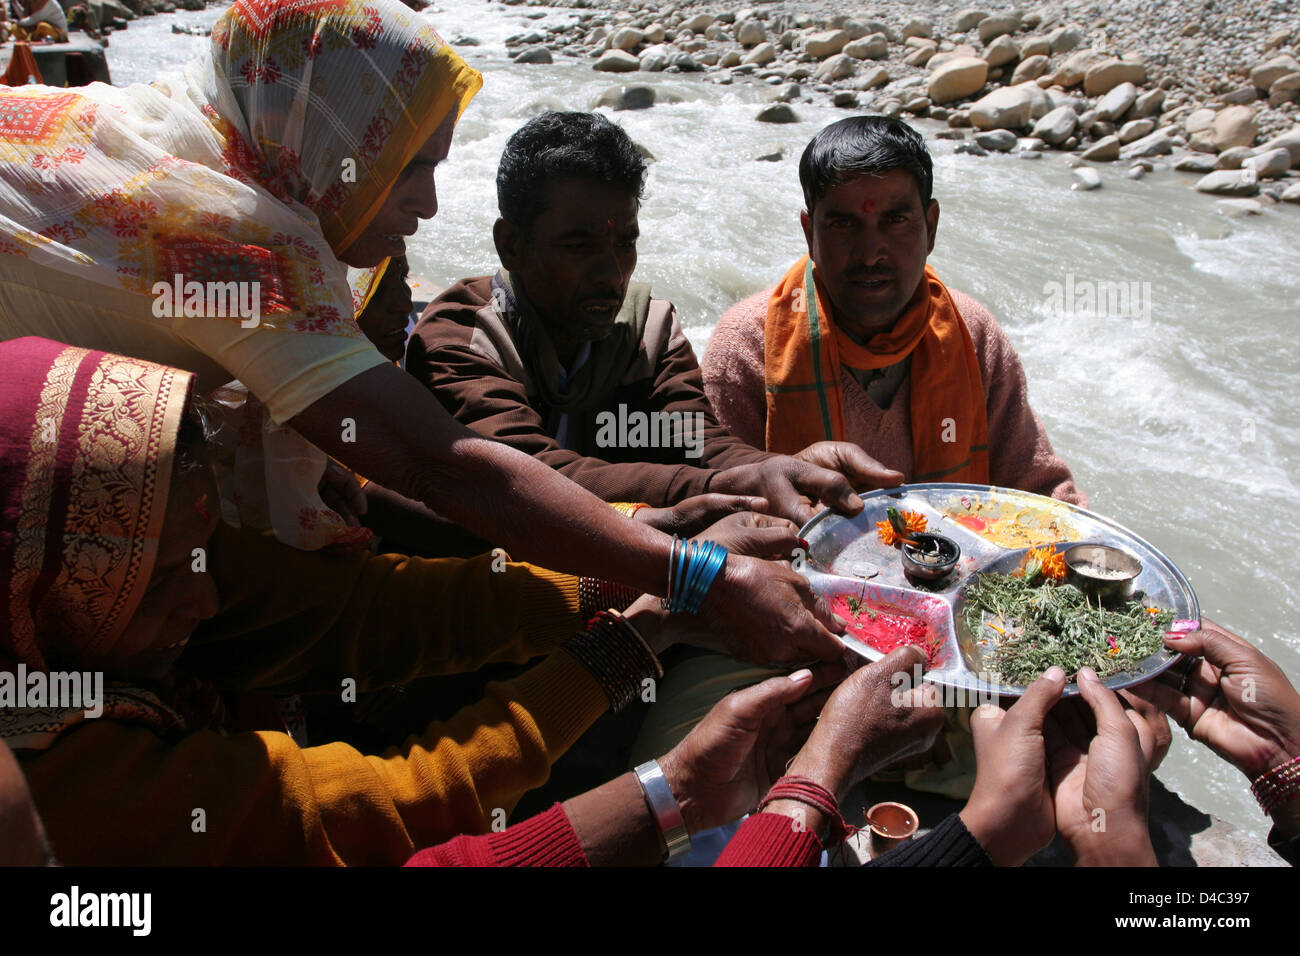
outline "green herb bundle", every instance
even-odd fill
[[[1171,610],[1151,614],[1141,603],[1132,600],[1117,610],[1090,604],[1085,594],[1071,584],[1035,584],[1031,578],[989,573],[976,579],[966,591],[965,622],[977,639],[996,641],[987,661],[1005,684],[1027,685],[1053,665],[1060,666],[1072,680],[1082,666],[1090,666],[1102,679],[1132,669],[1163,646],[1162,637],[1175,619]],[[991,619],[1004,633],[985,623]]]

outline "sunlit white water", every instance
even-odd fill
[[[1071,175],[1057,156],[1033,162],[1002,156],[953,156],[951,143],[931,140],[942,218],[933,263],[946,282],[981,299],[1006,327],[1026,366],[1032,402],[1094,505],[1166,551],[1190,578],[1207,616],[1241,632],[1267,651],[1300,685],[1300,533],[1297,461],[1300,454],[1300,208],[1277,206],[1250,220],[1228,221],[1178,173],[1132,182],[1105,168],[1100,192],[1071,192]],[[721,313],[737,299],[772,284],[802,251],[797,158],[808,138],[844,112],[796,104],[802,122],[782,127],[756,123],[762,88],[717,86],[697,77],[636,75],[684,102],[615,115],[655,157],[642,214],[637,278],[676,303],[699,351]],[[517,67],[506,57],[505,37],[570,15],[552,11],[541,21],[524,19],[529,8],[490,6],[483,0],[445,1],[431,19],[446,38],[473,37],[482,42],[459,49],[486,80],[458,129],[449,162],[439,168],[440,212],[409,245],[413,271],[442,284],[496,270],[490,230],[496,214],[494,175],[509,134],[542,108],[584,109],[619,77],[592,72],[588,61]],[[1194,803],[1262,835],[1267,826],[1237,772],[1179,733],[1160,776]],[[108,58],[116,84],[145,80],[193,55],[207,41],[171,34],[170,23],[212,23],[216,10],[146,19],[113,36]],[[1081,310],[1050,293],[1066,284],[1136,282],[1137,298],[1121,316],[1106,307]],[[753,161],[777,145],[786,151],[782,163]],[[920,122],[929,136],[939,125]]]

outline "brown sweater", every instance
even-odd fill
[[[1028,403],[1025,374],[1012,344],[991,314],[973,298],[949,289],[970,332],[979,361],[986,398],[992,484],[1033,492],[1086,507],[1088,499],[1075,485],[1070,469],[1054,452],[1043,425]],[[770,289],[753,295],[732,307],[718,323],[704,356],[703,369],[706,390],[722,422],[735,434],[762,447],[766,432],[766,400],[764,370],[764,328]],[[876,405],[846,367],[842,372],[847,437],[886,466],[901,471],[909,482],[914,474],[910,417],[910,382],[905,378],[886,409]]]
[[[629,413],[702,413],[704,429],[700,458],[687,458],[687,448],[601,447],[597,442],[599,411],[574,416],[569,424],[576,450],[561,447],[546,426],[551,413],[539,396],[527,394],[524,383],[506,371],[499,355],[479,326],[480,315],[493,309],[489,276],[460,280],[428,305],[408,345],[406,369],[425,384],[457,420],[483,435],[508,444],[539,459],[606,501],[642,502],[662,507],[705,492],[717,471],[770,457],[727,432],[718,422],[704,391],[699,365],[669,302],[652,298],[642,347],[601,409],[616,413],[625,404]]]

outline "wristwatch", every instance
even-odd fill
[[[690,836],[683,819],[677,801],[665,776],[656,760],[650,760],[636,767],[634,771],[643,790],[646,802],[660,829],[667,847],[665,863],[689,851],[691,846]]]

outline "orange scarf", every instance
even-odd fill
[[[888,367],[910,355],[910,414],[913,445],[913,481],[990,482],[986,404],[979,365],[971,336],[949,292],[930,267],[902,316],[889,331],[874,335],[866,346],[858,344],[836,325],[815,287],[813,262],[805,255],[790,269],[771,295],[765,323],[766,445],[769,452],[793,453],[819,440],[846,441],[841,366],[862,370]]]

